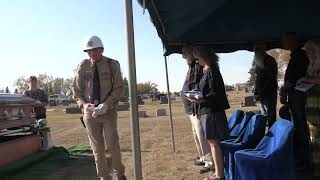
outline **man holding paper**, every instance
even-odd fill
[[[183,87],[181,93],[182,97],[182,101],[184,105],[186,113],[190,115],[189,116],[191,121],[193,134],[197,149],[199,157],[194,160],[194,164],[202,166],[199,173],[209,172],[212,168],[212,158],[208,141],[204,137],[200,119],[195,112],[198,107],[196,104],[190,102],[186,97],[201,97],[200,91],[196,91],[199,89],[199,82],[203,74],[203,67],[198,64],[193,56],[192,51],[192,47],[188,47],[182,47],[183,58],[187,60],[186,61],[189,67]]]
[[[286,70],[284,81],[285,83],[282,89],[282,96],[280,99],[282,104],[286,103],[286,99],[288,101],[289,107],[292,115],[292,119],[295,127],[294,132],[294,152],[295,164],[297,169],[302,170],[306,169],[309,165],[310,157],[309,139],[310,139],[309,131],[306,118],[305,103],[306,105],[306,96],[305,92],[299,91],[294,88],[298,80],[306,75],[307,68],[309,64],[309,60],[304,51],[299,44],[297,37],[295,33],[286,33],[283,39],[283,43],[284,49],[291,51],[289,63]]]

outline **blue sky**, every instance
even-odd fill
[[[27,1],[9,0],[11,1],[0,1],[0,20],[1,24],[0,33],[0,50],[1,54],[0,89],[4,89],[7,85],[12,91],[15,79],[21,76],[29,76],[35,74],[43,73],[57,77],[62,77],[66,78],[73,77],[73,71],[82,60],[88,56],[82,51],[83,40],[90,35],[96,35],[100,36],[104,43],[105,49],[104,55],[116,59],[120,62],[124,77],[128,77],[128,70],[124,0],[57,0],[53,1],[45,0],[31,0]],[[159,89],[163,91],[166,90],[165,70],[163,56],[163,47],[154,27],[150,20],[148,13],[144,14],[142,9],[135,0],[133,0],[134,14],[136,56],[137,78],[138,82],[142,82],[151,81],[159,85]],[[239,51],[234,53],[224,54],[220,54],[220,68],[226,84],[233,84],[237,82],[245,82],[249,77],[248,71],[251,65],[253,54],[246,51]],[[171,91],[180,91],[187,69],[185,62],[180,55],[175,54],[169,57],[168,65]]]

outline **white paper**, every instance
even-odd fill
[[[197,91],[191,90],[193,91],[181,91],[181,95],[191,98],[198,99],[202,99],[203,97],[203,93],[202,95],[201,91]]]
[[[296,84],[295,89],[303,92],[306,92],[311,89],[314,85],[315,84],[301,83],[297,85]]]

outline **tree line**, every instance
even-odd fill
[[[38,86],[45,91],[48,96],[54,94],[62,94],[66,96],[67,97],[72,95],[72,91],[71,91],[73,80],[73,78],[66,78],[56,77],[50,76],[46,74],[40,74],[36,76],[38,80]],[[151,94],[158,93],[158,86],[157,84],[150,81],[146,82],[142,82],[137,84],[137,91],[139,95],[146,94]],[[20,76],[15,80],[14,84],[16,87],[14,93],[20,93],[20,94],[27,90],[28,90],[28,77],[24,76]],[[129,89],[128,85],[129,85],[128,81],[126,77],[124,77],[124,96],[129,96]],[[0,90],[0,92],[10,93],[10,91],[8,87],[7,87],[5,91],[4,90]]]
[[[56,77],[50,76],[46,74],[38,74],[40,75],[36,76],[38,80],[38,85],[40,89],[43,89],[48,96],[54,94],[62,94],[66,97],[69,97],[73,95],[71,88],[72,88],[73,78],[66,78]],[[137,91],[138,95],[153,94],[159,94],[158,86],[156,83],[149,81],[145,82],[143,82],[137,83]],[[24,76],[21,76],[16,79],[14,85],[17,87],[14,91],[15,94],[21,94],[25,91],[28,90],[28,77]],[[123,78],[124,82],[124,91],[123,95],[129,97],[129,86],[128,79],[125,77]],[[236,90],[234,86],[229,85],[225,85],[227,91],[231,91]],[[0,90],[0,93],[11,93],[8,87],[7,86],[5,90]]]
[[[67,97],[71,95],[72,95],[71,89],[73,80],[73,78],[63,78],[57,77],[55,78],[46,74],[40,74],[36,76],[38,80],[38,86],[45,91],[48,96],[54,94],[62,94],[66,96]],[[23,93],[24,91],[28,90],[28,77],[24,76],[19,76],[16,80],[14,84],[16,86],[15,93]]]

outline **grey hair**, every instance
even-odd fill
[[[309,67],[308,65],[307,73],[309,77],[319,77],[320,61],[320,39],[312,39],[314,40],[310,40],[305,43],[304,48],[306,50],[314,48],[316,57],[315,61],[310,62]]]
[[[311,39],[313,40],[309,40],[305,43],[304,48],[306,50],[312,48],[314,48],[315,49],[317,58],[320,58],[320,39]]]
[[[202,46],[198,46],[193,48],[193,55],[195,58],[200,57],[202,57],[204,60],[209,66],[214,65],[218,65],[219,58],[217,54],[211,49],[207,47]]]
[[[183,46],[182,49],[182,57],[185,59],[187,59],[187,57],[191,58],[193,61],[195,59],[193,55],[193,51],[192,53],[193,49],[192,46],[188,45],[189,46]]]

